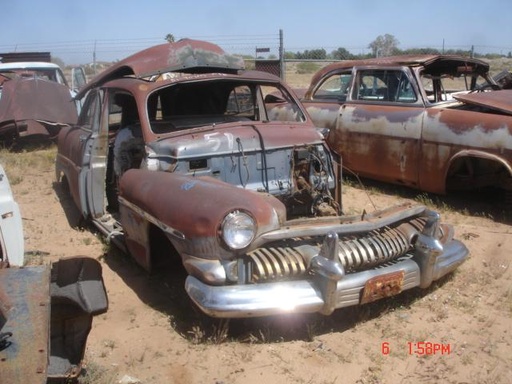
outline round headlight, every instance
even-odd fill
[[[249,215],[243,212],[238,211],[234,211],[225,216],[222,225],[222,237],[225,243],[232,249],[242,249],[248,246],[254,238],[256,231],[256,225],[253,218]]]

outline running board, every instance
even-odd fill
[[[124,233],[121,225],[119,221],[110,214],[106,214],[99,218],[93,218],[92,222],[105,238],[108,243],[114,244],[124,252],[126,253],[127,251],[124,240]]]

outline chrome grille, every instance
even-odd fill
[[[271,247],[269,248],[260,248],[252,252],[248,255],[251,261],[251,281],[255,282],[263,280],[271,280],[286,277],[290,277],[301,276],[306,272],[307,268],[306,262],[300,253],[294,247]]]
[[[339,257],[341,263],[347,271],[356,270],[363,268],[371,267],[395,258],[405,253],[410,249],[410,245],[406,237],[398,230],[391,228],[385,228],[384,230],[371,232],[368,236],[363,237],[341,238],[339,242]]]
[[[360,236],[355,235],[351,236],[340,237],[338,253],[340,262],[348,273],[374,267],[393,260],[409,252],[412,248],[408,234],[399,228],[386,227]],[[257,249],[248,254],[251,274],[250,282],[254,282],[299,277],[306,273],[309,265],[309,258],[303,255],[299,247],[305,243],[313,244],[315,239],[296,239],[287,241],[287,246],[266,247]],[[426,222],[421,219],[415,219],[408,223],[414,232],[420,232]],[[323,238],[319,238],[316,245],[319,249]]]

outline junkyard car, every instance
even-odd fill
[[[63,129],[59,134],[55,176],[67,184],[77,206],[109,239],[122,246],[147,270],[153,269],[161,258],[180,257],[188,275],[185,285],[186,292],[205,313],[215,317],[244,317],[277,314],[288,311],[332,313],[333,309],[368,302],[418,286],[425,287],[456,268],[467,256],[467,248],[453,237],[452,226],[440,223],[439,215],[422,206],[404,205],[354,217],[341,215],[341,186],[338,181],[339,162],[330,153],[321,131],[314,126],[292,91],[276,76],[244,69],[242,60],[207,42],[186,39],[149,48],[120,61],[90,82],[77,96],[86,98],[77,126]]]
[[[24,260],[23,231],[19,207],[13,198],[8,179],[2,166],[0,166],[0,358],[2,365],[0,371],[0,383],[21,383],[72,382],[82,373],[82,362],[85,352],[86,341],[91,328],[93,316],[105,312],[108,305],[99,262],[89,257],[76,257],[62,258],[51,265],[23,266]]]
[[[442,194],[451,190],[474,189],[491,186],[512,191],[512,90],[500,90],[489,74],[489,65],[485,62],[467,57],[440,55],[386,57],[357,61],[347,61],[331,64],[315,74],[304,97],[303,102],[316,126],[330,128],[328,140],[330,147],[343,157],[344,166],[365,177],[404,185],[425,191]]]
[[[73,102],[77,89],[85,83],[85,75],[82,68],[76,68],[72,70],[73,85],[69,86],[63,73],[59,66],[53,63],[41,62],[11,62],[9,63],[0,63],[0,140],[7,141],[20,138],[27,138],[55,137],[61,126],[76,123],[78,113],[81,104]]]

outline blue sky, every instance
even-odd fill
[[[232,53],[252,53],[255,46],[278,45],[278,31],[283,30],[285,50],[295,52],[307,49],[324,48],[329,52],[339,47],[343,47],[354,53],[362,53],[377,36],[389,33],[399,41],[399,48],[428,47],[454,49],[466,49],[474,45],[477,52],[494,52],[506,54],[512,50],[512,0],[467,1],[455,0],[386,0],[318,0],[314,1],[284,0],[227,0],[223,1],[205,0],[176,1],[172,0],[54,0],[48,1],[32,0],[0,1],[2,16],[0,39],[0,52],[31,50],[50,51],[68,64],[79,64],[92,61],[94,51],[98,60],[117,60],[148,46],[164,43],[166,34],[171,33],[177,38],[187,37],[208,40],[219,44]]]

